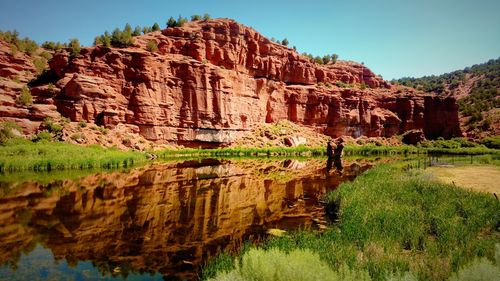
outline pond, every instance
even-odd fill
[[[323,195],[345,181],[351,180],[377,163],[397,160],[396,157],[381,158],[357,157],[343,159],[341,163],[330,163],[324,158],[262,158],[193,159],[158,161],[146,166],[120,171],[69,171],[46,173],[21,173],[0,175],[0,280],[147,280],[197,280],[201,265],[223,251],[235,251],[248,241],[258,242],[267,237],[273,229],[285,230],[308,229],[321,231],[334,217],[321,201]],[[436,166],[488,163],[492,161],[492,156],[404,158],[403,169]]]
[[[341,168],[323,158],[282,159],[262,158],[258,159],[207,159],[161,162],[129,170],[109,172],[95,172],[71,178],[70,173],[32,174],[0,177],[0,280],[7,280],[68,280],[111,280],[127,278],[127,280],[196,279],[202,264],[222,251],[231,251],[239,248],[247,241],[258,241],[267,236],[270,229],[294,230],[304,228],[321,230],[327,223],[321,197],[324,193],[337,187],[341,182],[354,179],[360,173],[373,166],[378,159],[344,159]]]

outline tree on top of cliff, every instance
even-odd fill
[[[133,38],[132,29],[130,25],[126,23],[124,30],[122,31],[121,32],[119,28],[116,28],[113,32],[111,36],[111,45],[119,47],[124,47],[128,46],[133,45]]]
[[[45,41],[42,45],[43,48],[50,50],[56,51],[61,49],[67,46],[65,45],[67,44],[63,44],[59,42],[49,41]]]
[[[142,30],[140,26],[136,26],[133,32],[132,31],[132,36],[137,36],[141,35],[142,31]]]
[[[323,64],[327,64],[331,62],[331,63],[335,64],[337,62],[338,56],[337,54],[334,54],[330,55],[324,55],[322,59],[323,63]]]
[[[338,56],[337,54],[332,54],[331,57],[331,62],[334,64],[337,62]]]
[[[81,49],[80,43],[78,39],[74,38],[72,39],[71,39],[69,44],[68,45],[69,49],[70,48],[71,55],[74,56],[78,55],[80,53]]]
[[[203,16],[203,20],[206,21],[211,19],[211,16],[207,13],[206,12]]]
[[[182,27],[184,24],[188,22],[188,19],[183,17],[180,14],[177,20],[177,25],[178,27]]]
[[[198,15],[196,14],[191,16],[191,21],[197,21],[202,19],[201,15]]]
[[[161,29],[158,23],[155,22],[152,27],[152,31],[157,31],[161,30]]]
[[[282,45],[287,46],[289,45],[289,40],[288,42],[287,38],[284,38],[281,43]]]
[[[170,17],[167,22],[166,24],[168,28],[175,27],[177,26],[177,21],[172,17]]]

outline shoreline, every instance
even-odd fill
[[[110,169],[133,166],[140,163],[144,163],[158,158],[162,159],[184,157],[202,158],[207,157],[264,157],[297,156],[309,157],[314,156],[326,156],[326,147],[311,147],[302,145],[295,147],[270,147],[266,148],[248,147],[230,147],[210,149],[203,149],[187,148],[144,151],[130,150],[120,150],[116,148],[105,148],[98,145],[79,145],[62,142],[33,142],[26,140],[17,140],[0,146],[0,172],[37,171],[68,170],[78,170],[99,168]],[[500,150],[487,148],[482,146],[474,147],[445,148],[439,147],[422,147],[410,145],[389,146],[385,145],[357,145],[347,144],[344,149],[344,156],[397,155],[428,155],[433,154],[464,155],[482,155],[487,154],[500,155]]]

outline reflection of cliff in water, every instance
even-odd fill
[[[90,260],[104,272],[119,266],[137,272],[159,272],[165,275],[192,278],[201,262],[223,250],[235,249],[248,239],[260,239],[268,228],[294,229],[300,227],[317,227],[324,219],[324,212],[317,200],[326,190],[335,188],[340,182],[353,178],[372,164],[366,163],[362,165],[344,162],[344,168],[341,175],[334,172],[325,173],[326,161],[321,158],[302,162],[295,160],[208,160],[158,164],[150,167],[137,169],[126,173],[97,174],[74,181],[59,181],[45,186],[34,183],[25,183],[14,192],[0,199],[0,262],[15,265],[21,251],[29,252],[38,243],[52,250],[56,259],[67,259],[69,264],[82,260]]]

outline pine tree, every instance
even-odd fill
[[[75,38],[74,38],[70,40],[69,47],[71,50],[71,55],[75,56],[79,54],[81,50],[81,48],[79,40]]]
[[[191,21],[194,21],[201,20],[202,17],[199,15],[192,15],[191,17]]]
[[[337,54],[332,54],[331,57],[331,62],[334,64],[337,62],[338,56]]]
[[[152,27],[152,29],[151,27],[152,31],[157,31],[161,30],[160,25],[159,27],[158,23],[155,22]]]
[[[132,36],[137,36],[141,35],[142,29],[141,30],[140,26],[136,26],[132,34]]]
[[[167,24],[168,29],[169,28],[178,26],[177,25],[177,21],[172,17],[170,17],[166,24]]]

